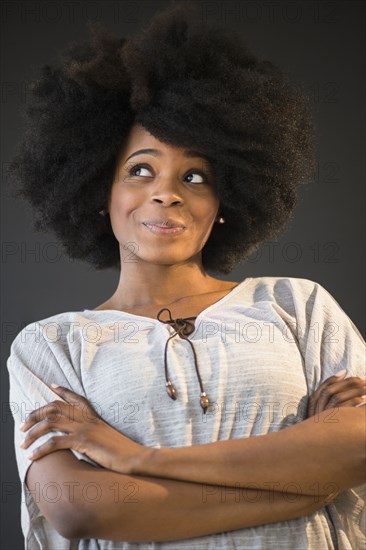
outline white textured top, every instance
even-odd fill
[[[365,376],[365,342],[357,328],[335,300],[321,285],[308,279],[269,276],[245,279],[224,297],[201,312],[195,321],[195,330],[189,337],[196,351],[200,375],[211,404],[205,416],[199,404],[200,390],[189,343],[177,336],[168,342],[168,358],[169,377],[179,394],[175,402],[166,394],[163,352],[167,339],[175,332],[173,327],[154,319],[115,310],[89,310],[61,313],[26,326],[13,341],[8,362],[11,408],[15,423],[15,451],[22,488],[22,527],[28,549],[56,550],[95,549],[164,549],[168,550],[255,549],[279,548],[283,550],[328,549],[353,550],[366,547],[365,526],[365,485],[341,493],[333,503],[312,514],[297,519],[172,542],[131,543],[102,540],[69,541],[60,536],[40,512],[24,481],[30,462],[27,455],[53,434],[45,434],[24,451],[19,447],[22,437],[19,425],[30,411],[59,398],[48,386],[53,382],[68,387],[90,400],[104,419],[133,440],[150,447],[180,447],[264,434],[279,430],[306,418],[307,397],[328,377],[345,368],[349,375]],[[79,459],[90,460],[78,452],[72,451]]]

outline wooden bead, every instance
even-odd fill
[[[177,398],[177,393],[175,388],[169,380],[166,384],[166,389],[169,396],[170,397],[174,400],[178,399]]]
[[[200,404],[205,414],[207,409],[209,405],[209,400],[205,394],[203,395],[201,395],[200,402]]]

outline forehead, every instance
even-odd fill
[[[159,148],[168,147],[167,145],[161,142],[156,138],[142,126],[138,124],[134,124],[131,128],[127,137],[124,147],[124,149],[132,152],[136,149],[141,147],[155,147]]]
[[[202,161],[203,162],[207,161],[210,165],[210,161],[209,157],[199,152],[194,150],[194,148],[188,148],[169,145],[161,141],[153,135],[142,126],[138,124],[134,124],[131,128],[129,133],[121,149],[119,157],[120,162],[124,162],[131,155],[137,151],[143,149],[155,149],[160,152],[159,156],[172,159],[190,158],[199,156]]]

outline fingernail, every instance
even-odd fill
[[[344,376],[347,372],[347,370],[346,369],[342,369],[342,370],[335,374],[334,376],[339,377]]]
[[[24,430],[25,424],[26,423],[23,423],[19,425],[19,428],[22,432]]]
[[[366,399],[364,402],[357,405],[354,407],[358,407],[366,405]],[[366,395],[361,396],[363,399],[365,399],[366,397]]]
[[[32,459],[34,455],[34,452],[33,452],[28,455],[27,456],[28,459]]]
[[[51,387],[56,388],[58,388],[60,386],[58,385],[59,384],[51,383]]]

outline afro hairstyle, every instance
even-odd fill
[[[29,83],[30,96],[24,112],[25,129],[9,166],[9,176],[16,196],[28,200],[35,211],[34,227],[36,231],[53,232],[61,242],[68,257],[86,261],[96,269],[120,268],[119,244],[112,230],[109,216],[101,217],[98,212],[107,204],[114,177],[118,156],[133,124],[139,124],[163,143],[179,147],[193,147],[208,156],[213,167],[215,188],[220,202],[219,214],[225,218],[225,224],[215,224],[202,250],[203,269],[226,274],[251,254],[260,243],[277,236],[287,227],[297,203],[299,186],[313,176],[315,163],[314,124],[309,98],[300,86],[290,83],[284,73],[275,64],[250,53],[240,34],[232,30],[203,24],[197,4],[190,1],[174,1],[155,15],[146,27],[129,38],[117,37],[99,23],[88,22],[90,40],[72,43],[60,54],[58,66],[42,65],[36,78]]]

